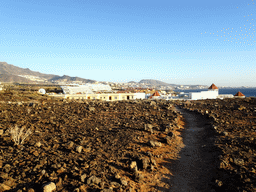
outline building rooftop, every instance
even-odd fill
[[[239,91],[233,96],[246,96],[244,94]]]
[[[213,84],[207,89],[218,89],[218,87],[214,84]]]
[[[160,96],[159,92],[157,91],[156,91],[148,98],[152,99],[151,98],[156,96]]]
[[[160,96],[159,92],[157,91],[156,91],[151,95],[154,96]]]

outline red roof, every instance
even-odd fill
[[[158,92],[157,90],[155,93],[154,92],[152,96],[160,96],[160,94]]]
[[[233,96],[246,96],[243,94],[239,91]]]
[[[157,92],[159,91],[154,92],[149,98],[151,99],[153,96],[159,96],[161,95]]]
[[[218,89],[218,87],[214,84],[213,84],[207,89]]]

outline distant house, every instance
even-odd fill
[[[113,91],[109,85],[97,84],[89,84],[89,83],[85,85],[62,86],[61,87],[62,89],[64,94],[58,95],[52,95],[52,96],[60,98],[69,99],[80,100],[84,99],[91,100],[96,100],[96,99],[104,101],[113,101],[126,100],[145,99],[145,93],[133,93],[126,91]]]
[[[87,93],[79,94],[70,94],[54,95],[50,95],[52,96],[60,98],[78,100],[96,100],[96,99],[104,101],[114,101],[127,100],[144,99],[145,99],[145,93],[132,93],[128,92],[130,93],[91,93],[85,94]]]
[[[141,92],[136,92],[138,93],[134,93],[135,99],[145,99],[146,97],[145,93]]]
[[[236,98],[245,98],[245,95],[239,91],[233,96]]]
[[[212,90],[218,90],[218,87],[214,84],[213,84],[207,89]]]
[[[151,99],[159,99],[161,95],[160,95],[158,91],[156,91],[148,98]]]

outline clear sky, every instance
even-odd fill
[[[170,83],[181,84],[200,84],[209,85],[214,82],[217,86],[256,86],[256,0],[158,0],[21,0],[2,0],[0,4],[0,60],[21,67],[49,74],[76,76],[101,81],[126,82],[131,80],[138,81],[142,79],[155,79]]]

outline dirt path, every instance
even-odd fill
[[[185,147],[181,149],[179,154],[180,156],[179,160],[172,162],[171,171],[173,175],[170,180],[171,180],[171,187],[170,192],[207,192],[214,191],[213,187],[215,168],[217,166],[218,162],[217,158],[220,153],[214,145],[214,132],[210,128],[211,125],[200,115],[193,112],[190,112],[183,109],[178,109],[183,115],[185,119],[186,126],[182,134],[183,140]]]

